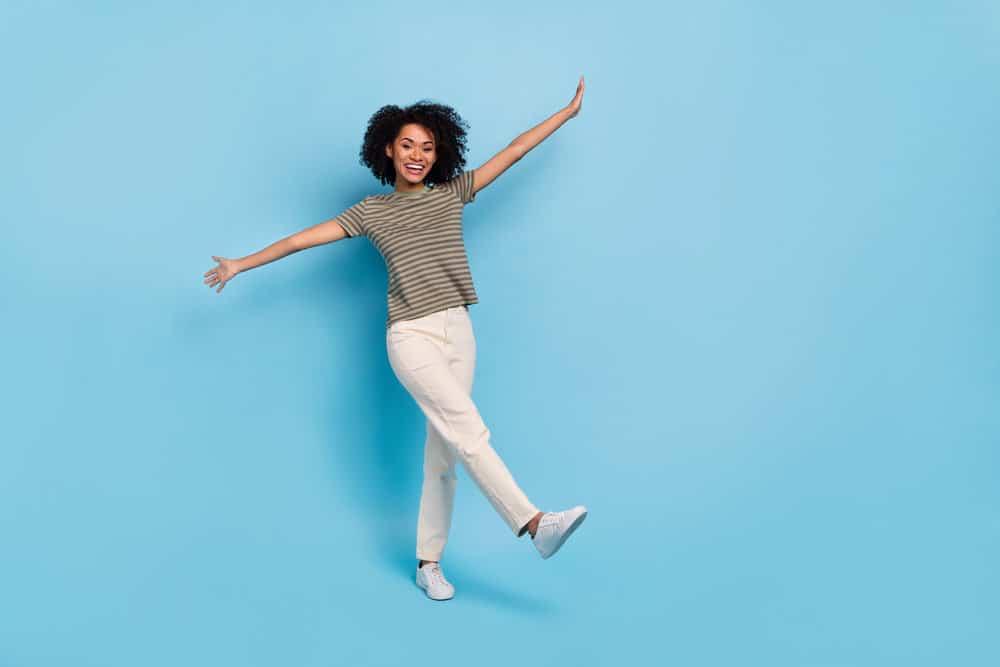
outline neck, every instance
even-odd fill
[[[423,181],[415,184],[410,183],[402,179],[398,179],[395,185],[395,192],[401,192],[410,193],[423,191],[426,187]]]

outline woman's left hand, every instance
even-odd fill
[[[568,106],[566,108],[569,112],[568,118],[574,118],[579,112],[582,105],[582,99],[584,91],[584,77],[581,75],[576,92],[575,96]]]

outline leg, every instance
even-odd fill
[[[424,458],[423,483],[417,530],[417,558],[423,561],[439,561],[443,553],[450,529],[457,478],[455,471],[455,455],[428,418]],[[471,395],[474,378],[476,344],[470,331],[458,331],[453,327],[447,328],[447,316],[440,318],[445,326],[445,343],[443,347],[448,358],[448,367],[466,394]]]
[[[454,329],[428,329],[425,322],[414,320],[393,328],[387,336],[389,360],[395,374],[413,398],[448,448],[463,465],[473,480],[516,535],[539,512],[517,485],[509,471],[490,444],[490,433],[464,385],[455,375],[450,365],[450,335],[456,341],[472,331],[466,318],[463,330],[462,320],[447,320]]]
[[[455,472],[455,457],[433,425],[431,421],[427,420],[427,436],[424,449],[423,482],[417,526],[417,558],[421,560],[439,561],[444,550],[451,524],[453,505],[457,479]]]

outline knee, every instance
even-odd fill
[[[480,456],[482,452],[489,448],[490,438],[490,433],[489,429],[484,427],[476,436],[468,438],[457,444],[457,450],[463,461],[468,461],[476,458]]]
[[[425,479],[446,482],[452,482],[457,479],[456,467],[454,460],[449,461],[438,461],[424,465],[424,475]]]

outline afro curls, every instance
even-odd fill
[[[360,163],[370,168],[375,177],[383,184],[395,184],[396,173],[392,160],[385,153],[385,147],[393,143],[404,125],[414,123],[423,125],[435,139],[437,158],[434,165],[423,181],[427,184],[432,185],[450,180],[460,172],[466,163],[464,155],[466,151],[466,131],[468,125],[453,108],[425,100],[421,100],[403,109],[395,105],[387,105],[380,108],[369,119],[360,154]]]

